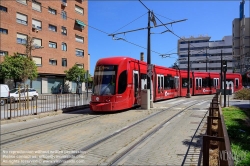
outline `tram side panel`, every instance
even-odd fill
[[[208,72],[193,72],[193,77],[194,87],[193,92],[194,90],[194,95],[201,95],[212,94],[212,92],[210,82],[210,77]]]
[[[187,95],[188,83],[188,72],[184,70],[180,70],[180,96],[185,97]],[[193,95],[193,85],[192,72],[190,72],[190,94]]]
[[[235,92],[242,89],[243,88],[242,83],[242,76],[240,74],[236,73],[226,73],[226,89],[231,89],[233,94]],[[224,82],[221,84],[223,84],[222,86],[224,90]]]
[[[219,88],[220,90],[220,73],[213,73],[211,72],[209,73],[210,77],[210,87],[212,94],[215,94],[216,93]]]
[[[154,77],[155,75],[155,82],[154,80],[155,86],[155,101],[173,98],[179,96],[180,86],[180,80],[179,71],[174,69],[157,66],[155,64],[155,69],[154,67],[155,72]]]

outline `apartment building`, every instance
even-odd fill
[[[235,68],[235,72],[242,73],[240,74],[245,74],[246,72],[250,72],[250,18],[246,18],[244,14],[244,0],[240,3],[240,18],[235,18],[232,23],[232,27],[233,45],[233,56],[235,59],[235,65],[234,63]]]
[[[0,63],[3,62],[5,55],[13,55],[14,53],[18,53],[24,55],[26,49],[24,45],[30,36],[33,40],[31,55],[37,66],[39,75],[37,79],[32,81],[31,85],[40,93],[57,93],[59,84],[65,84],[65,75],[64,71],[69,69],[76,64],[86,70],[90,69],[89,68],[88,39],[88,27],[86,26],[88,23],[88,1],[84,0],[58,0],[54,1],[32,0],[15,0],[11,1],[1,1],[0,8],[0,35],[1,40],[0,49]],[[73,92],[76,84],[70,82],[69,85]],[[2,84],[6,82],[6,80],[1,80]],[[27,83],[30,83],[28,79]]]
[[[178,40],[178,48],[179,64],[179,68],[182,70],[187,70],[188,66],[188,48],[189,46],[190,66],[190,70],[193,71],[198,71],[205,72],[203,71],[212,72],[221,72],[221,57],[223,60],[227,60],[227,72],[233,72],[233,66],[232,45],[232,36],[225,36],[221,39],[223,40],[210,41],[211,37],[207,36],[201,36],[203,35],[196,37],[191,36],[186,38],[184,36],[183,38]]]

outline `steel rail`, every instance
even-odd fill
[[[200,122],[193,136],[192,137],[192,138],[189,145],[186,153],[184,157],[183,161],[181,165],[182,166],[184,165],[189,151],[191,146],[191,144],[195,136],[198,131],[198,129],[199,129],[201,124],[206,116],[208,112],[209,111],[207,111]],[[199,157],[200,159],[200,156]]]
[[[69,120],[73,118],[79,117],[79,115],[75,116],[67,118],[66,118],[59,120],[51,122],[45,123],[38,125],[30,127],[20,129],[16,130],[14,130],[7,132],[3,133],[5,132],[1,132],[0,135],[1,136],[8,134],[11,134],[12,133],[21,131],[30,129],[43,126],[44,125],[52,124],[55,123],[60,122],[65,120]],[[76,112],[81,110],[74,110],[76,111],[72,111],[71,113]],[[89,107],[88,105],[88,107],[81,109],[84,110],[89,108]]]
[[[79,121],[69,122],[68,123],[61,125],[61,124],[59,125],[44,129],[43,129],[39,131],[34,131],[36,132],[24,134],[20,136],[17,138],[10,138],[5,140],[1,140],[1,144],[0,144],[1,146],[12,142],[19,141],[19,140],[27,138],[33,136],[42,134],[50,131],[57,130],[57,129],[65,127],[76,124],[81,123],[81,122],[91,120],[99,117],[103,115],[99,115],[99,116],[82,119],[77,120]]]
[[[69,160],[81,154],[81,152],[89,150],[96,146],[113,137],[141,123],[155,116],[173,108],[179,105],[180,104],[176,104],[176,105],[170,107],[166,109],[164,109],[149,116],[134,123],[128,126],[122,128],[109,135],[94,142],[82,148],[75,153],[70,154],[71,157],[69,158],[64,158],[60,159],[60,163],[57,163],[52,166],[57,166],[63,164],[64,162]],[[176,116],[190,107],[200,102],[196,102],[190,106],[190,105],[184,109],[180,112],[174,115]],[[116,162],[118,160],[122,157],[127,153],[127,150],[125,154],[121,156],[121,155],[111,162],[112,163]],[[172,119],[174,117],[172,117],[168,119],[168,121]],[[166,123],[165,120],[164,122]]]
[[[166,120],[164,121],[154,129],[148,133],[138,141],[134,143],[134,144],[124,151],[109,163],[109,165],[118,165],[119,161],[134,150],[135,148],[141,144],[147,139],[149,138],[163,127],[167,123],[177,116],[182,113],[189,108],[200,102],[201,101],[197,102],[193,104],[188,106],[177,113]]]

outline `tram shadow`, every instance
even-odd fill
[[[113,114],[117,114],[129,111],[132,109],[136,109],[140,107],[138,106],[132,108],[116,111],[94,111],[90,110],[89,106],[86,106],[82,108],[69,108],[71,109],[67,108],[63,109],[62,108],[63,114],[78,114],[93,115],[100,115]]]

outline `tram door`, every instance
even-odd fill
[[[140,96],[138,95],[140,95],[139,92],[139,75],[138,71],[135,71],[134,69],[133,74],[133,82],[134,96],[134,104],[137,104],[138,102],[138,100]]]
[[[215,89],[219,89],[218,84],[219,86],[219,78],[214,78],[213,81],[213,85]]]
[[[196,82],[196,86],[195,84],[196,89],[195,90],[195,94],[202,94],[202,78],[198,77],[195,78]]]
[[[158,74],[157,75],[157,97],[163,98],[164,96],[164,75]]]

